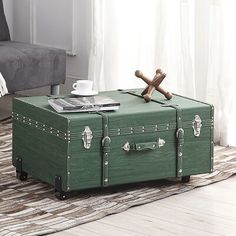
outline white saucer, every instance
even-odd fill
[[[72,93],[71,94],[79,96],[93,96],[98,94],[98,91],[92,91],[94,90],[85,93],[81,92],[76,91],[78,90],[74,90],[70,92]]]

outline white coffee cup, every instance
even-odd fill
[[[92,91],[93,85],[93,81],[89,80],[77,80],[76,83],[75,82],[72,86],[75,91],[76,89],[76,92],[86,94],[86,93],[90,93]]]

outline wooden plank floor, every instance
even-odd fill
[[[181,194],[173,196],[148,204],[131,208],[124,212],[106,217],[100,220],[89,223],[73,228],[50,235],[54,236],[76,236],[80,235],[85,236],[135,236],[154,235],[167,236],[171,235],[192,236],[212,236],[225,235],[229,236],[236,235],[236,175],[226,180]]]

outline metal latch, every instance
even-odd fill
[[[90,149],[92,140],[93,137],[92,132],[89,126],[85,126],[85,128],[82,134],[82,138],[85,150],[86,149]]]
[[[194,132],[194,136],[198,137],[199,135],[200,137],[200,133],[202,125],[202,121],[199,115],[195,115],[195,117],[192,123],[192,127]]]

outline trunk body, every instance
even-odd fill
[[[173,177],[189,176],[195,174],[211,172],[213,168],[213,106],[180,96],[174,95],[171,101],[166,100],[159,94],[155,92],[154,101],[146,104],[143,99],[139,97],[141,90],[135,90],[131,92],[119,91],[112,91],[100,93],[121,103],[120,109],[116,112],[94,113],[77,113],[58,114],[48,105],[46,96],[22,98],[14,99],[13,106],[13,165],[18,166],[18,157],[22,160],[20,170],[50,184],[55,186],[55,176],[60,176],[62,190],[66,192],[76,190],[107,186]]]

